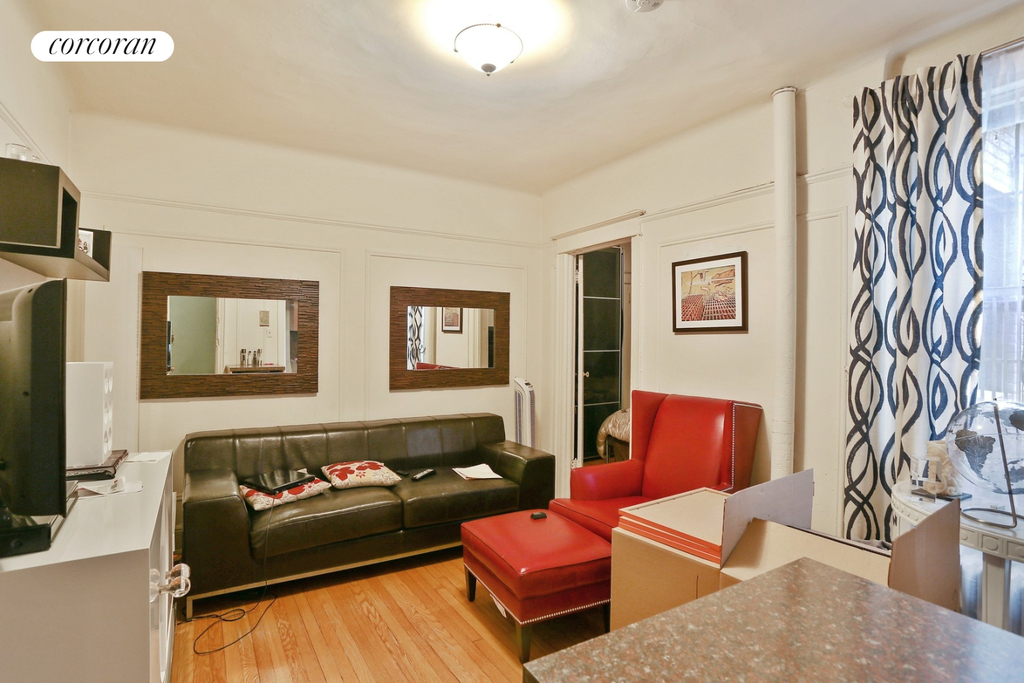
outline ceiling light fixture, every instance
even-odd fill
[[[517,33],[498,23],[482,23],[469,26],[461,30],[454,39],[454,51],[473,67],[489,76],[515,61],[523,51],[523,42]]]
[[[649,12],[658,9],[663,4],[664,0],[625,0],[626,6],[635,13]]]

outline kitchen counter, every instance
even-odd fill
[[[1006,681],[1018,679],[1024,671],[1024,638],[806,558],[737,585],[524,665],[524,682],[568,681],[591,682],[682,680],[891,681]]]

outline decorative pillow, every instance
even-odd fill
[[[335,488],[341,489],[368,486],[391,486],[401,481],[401,477],[379,462],[375,461],[349,461],[332,464],[321,468],[324,474]]]
[[[320,494],[332,487],[329,483],[317,478],[310,481],[274,494],[269,494],[241,485],[239,487],[244,500],[256,511],[266,510],[275,506],[291,503]]]

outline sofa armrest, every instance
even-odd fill
[[[244,585],[251,582],[250,520],[247,508],[239,490],[236,474],[229,469],[201,470],[186,473],[183,500],[183,535],[182,546],[183,560],[190,566],[192,573],[193,592],[198,594],[234,585]]]
[[[478,445],[477,449],[486,463],[490,465],[495,472],[519,485],[519,510],[538,508],[546,509],[550,501],[554,496],[555,472],[555,459],[552,454],[511,441]]]
[[[580,500],[601,500],[641,495],[644,464],[642,460],[631,459],[624,461],[579,468],[572,470],[570,480],[570,498]]]

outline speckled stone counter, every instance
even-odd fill
[[[808,559],[802,559],[740,584],[524,665],[525,682],[708,681],[944,681],[1024,681],[1024,638]]]

